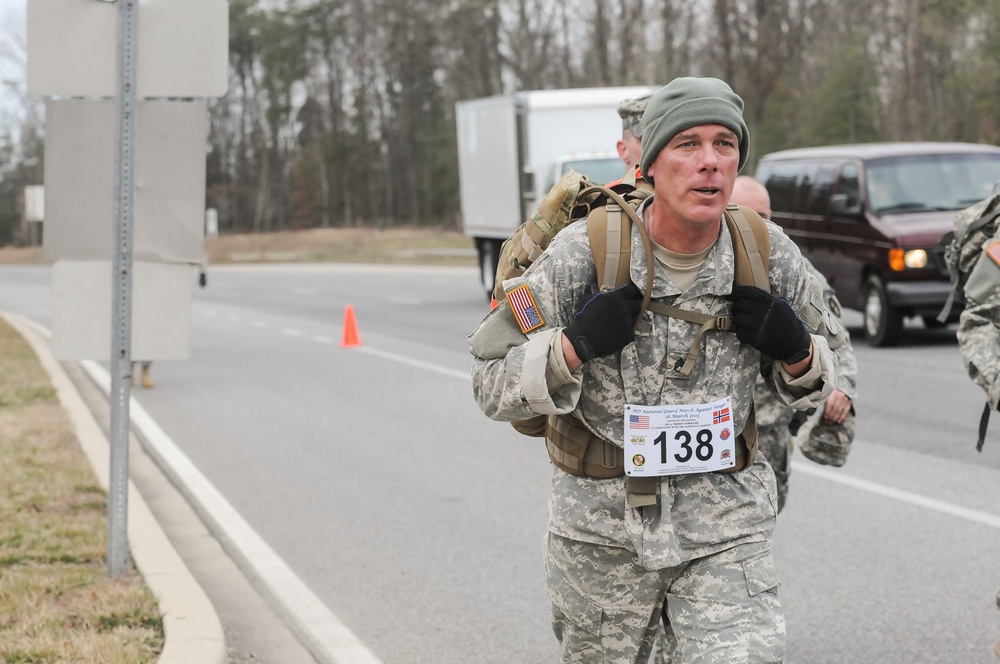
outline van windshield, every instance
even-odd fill
[[[933,210],[960,210],[990,196],[996,184],[1000,183],[1000,154],[926,154],[869,161],[866,170],[866,186],[870,209],[876,216]]]

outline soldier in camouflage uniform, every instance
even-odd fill
[[[1000,409],[1000,224],[997,217],[1000,212],[1000,195],[995,195],[959,212],[954,222],[956,238],[946,249],[946,262],[953,266],[952,281],[964,296],[966,304],[960,316],[957,336],[961,355],[971,379],[985,391],[987,398],[987,412]],[[950,302],[941,318],[947,318]]]
[[[701,471],[683,444],[674,456],[680,466],[658,468],[654,477],[635,477],[647,456],[656,468],[654,445],[630,456],[629,447],[645,442],[634,427],[650,426],[644,415],[626,415],[663,406],[701,412],[725,402],[714,414],[730,422],[708,446],[711,468],[722,469],[722,440],[748,439],[755,377],[763,371],[773,392],[786,404],[801,409],[818,406],[832,391],[837,362],[829,344],[843,344],[844,331],[826,311],[820,284],[809,274],[795,245],[772,224],[769,275],[773,296],[749,286],[734,286],[734,243],[721,218],[737,173],[748,157],[749,133],[742,116],[743,101],[719,79],[680,78],[653,94],[643,118],[642,172],[655,188],[640,210],[658,257],[649,265],[638,228],[631,230],[631,281],[644,285],[648,269],[654,272],[653,301],[715,316],[732,315],[735,332],[712,332],[702,337],[693,367],[686,374],[682,368],[700,326],[648,311],[636,320],[642,295],[634,283],[613,292],[594,293],[596,273],[584,222],[565,228],[523,275],[503,283],[507,297],[470,335],[474,397],[484,413],[495,420],[516,421],[542,415],[570,417],[600,443],[624,449],[630,475],[600,478],[553,468],[545,558],[554,631],[563,649],[563,662],[646,662],[660,621],[664,620],[673,662],[782,662],[786,632],[771,549],[777,498],[773,472],[763,458],[747,454],[733,472]],[[656,422],[662,434],[680,434],[681,425]]]
[[[1000,219],[1000,195],[994,195],[956,214],[953,224],[954,230],[946,239],[945,261],[949,266],[953,287],[965,297],[965,307],[960,315],[957,336],[961,356],[971,379],[985,391],[987,400],[980,423],[977,449],[982,449],[990,412],[1000,410]],[[951,298],[938,319],[942,321],[947,320],[951,307]],[[1000,658],[1000,640],[995,645],[995,655]],[[996,599],[1000,609],[1000,592]]]
[[[641,159],[641,142],[642,130],[641,119],[652,94],[648,94],[635,98],[623,100],[619,105],[617,111],[623,122],[622,137],[616,145],[619,156],[627,168],[635,167]]]
[[[800,428],[800,448],[808,459],[825,465],[842,466],[846,461],[854,435],[854,413],[853,402],[856,396],[857,366],[852,345],[849,341],[837,349],[839,365],[836,387],[821,408],[809,415],[805,426]],[[776,475],[778,494],[778,512],[782,510],[787,499],[789,478],[791,471],[791,454],[794,444],[790,428],[797,411],[783,405],[772,395],[763,378],[758,378],[754,398],[756,406],[759,451],[767,458]],[[730,201],[749,207],[765,219],[771,219],[770,199],[766,188],[750,176],[738,176]],[[828,308],[835,315],[840,316],[841,308],[834,292],[825,278],[807,259],[803,258],[808,268],[822,285]]]

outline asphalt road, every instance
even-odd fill
[[[549,628],[541,558],[549,468],[542,445],[482,416],[472,400],[465,337],[487,311],[473,269],[342,266],[213,267],[207,289],[195,291],[192,358],[184,362],[158,362],[152,367],[156,388],[132,393],[223,496],[353,635],[385,664],[555,662],[559,654]],[[797,457],[788,505],[780,517],[775,546],[788,626],[788,662],[993,663],[992,644],[1000,635],[1000,616],[994,599],[1000,584],[1000,417],[996,417],[982,454],[973,448],[984,396],[966,377],[951,330],[925,331],[917,324],[902,346],[875,350],[859,342],[860,390],[857,440],[846,467],[832,470]],[[0,307],[49,325],[49,268],[0,266]],[[362,347],[341,349],[345,306],[353,306]]]

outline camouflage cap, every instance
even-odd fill
[[[646,108],[652,93],[635,98],[623,100],[618,107],[618,113],[622,119],[623,129],[629,130],[632,135],[641,139],[642,133],[642,125],[641,120]]]
[[[815,415],[809,418],[814,421],[808,431],[800,432],[799,439],[799,447],[804,456],[817,463],[836,467],[843,466],[848,457],[855,433],[855,418],[853,411],[841,424],[830,424],[823,421],[822,416],[822,406]]]

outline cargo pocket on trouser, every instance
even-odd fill
[[[784,658],[786,632],[783,611],[778,596],[779,585],[771,551],[742,561],[748,592],[754,604],[748,628],[749,662],[782,662]]]
[[[777,578],[770,551],[770,542],[746,543],[693,561],[672,584],[667,597],[667,615],[676,640],[673,664],[776,664],[783,661],[785,646],[785,627],[782,609],[777,596]]]
[[[603,615],[601,607],[592,602],[569,583],[559,565],[566,562],[553,555],[553,546],[565,553],[560,537],[549,533],[544,548],[544,558],[548,592],[551,604],[551,617],[553,631],[563,650],[563,662],[602,662],[601,628]]]

